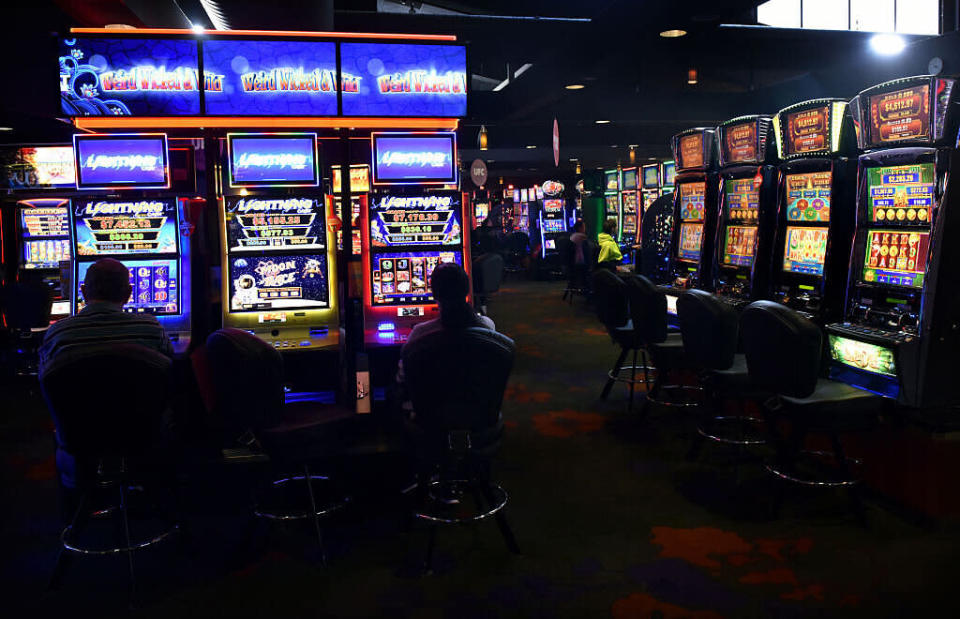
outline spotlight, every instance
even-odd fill
[[[205,32],[205,28],[201,25],[197,24],[193,24],[191,28],[192,31],[196,34],[202,34]]]
[[[687,31],[680,29],[671,29],[660,32],[659,36],[665,38],[677,38],[685,36],[687,33]]]
[[[585,85],[581,84],[569,84],[564,87],[569,90],[579,90],[585,88]]]
[[[595,120],[595,124],[608,124],[612,121],[608,120]]]
[[[902,52],[906,48],[906,43],[902,36],[894,34],[881,33],[873,36],[870,40],[870,45],[874,52],[880,55],[896,55]]]

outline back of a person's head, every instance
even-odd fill
[[[617,221],[611,218],[604,221],[602,228],[603,232],[612,236],[616,232],[617,226]]]
[[[477,325],[479,320],[466,298],[470,289],[470,281],[468,275],[461,266],[455,263],[441,263],[434,270],[431,277],[431,287],[434,297],[440,306],[441,315],[440,320],[445,327],[460,328]]]
[[[585,230],[585,224],[583,220],[577,220],[574,227],[574,231],[577,232],[583,233]]]
[[[129,300],[131,291],[128,268],[120,261],[110,258],[102,258],[91,265],[87,270],[84,281],[84,296],[87,302],[96,301],[102,301],[119,304],[124,304]]]

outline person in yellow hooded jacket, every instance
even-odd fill
[[[598,264],[599,268],[604,268],[615,271],[617,266],[622,260],[622,255],[618,244],[613,235],[616,233],[618,224],[616,219],[611,218],[604,221],[602,227],[602,231],[598,236],[599,249]]]

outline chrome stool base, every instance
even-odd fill
[[[743,446],[753,446],[766,444],[767,442],[765,438],[758,436],[747,436],[743,431],[744,426],[758,426],[764,423],[762,419],[746,416],[716,416],[711,418],[711,427],[708,429],[701,425],[697,427],[698,434],[704,438],[711,441],[724,444]],[[739,426],[741,436],[737,438],[713,432],[713,426],[717,423],[724,424],[728,422],[737,422]]]
[[[273,509],[267,509],[258,504],[254,509],[254,515],[260,518],[281,521],[299,520],[328,515],[345,507],[351,500],[350,496],[342,496],[339,501],[333,501],[320,507],[314,505],[312,509],[294,510],[285,511]],[[296,475],[272,481],[271,486],[278,489],[284,488],[288,484],[294,482],[306,482],[307,475]],[[315,501],[313,482],[331,482],[328,476],[310,474],[309,478],[308,491],[308,495]]]
[[[427,485],[427,503],[422,510],[414,513],[415,518],[441,524],[467,524],[481,521],[495,515],[507,505],[509,495],[501,486],[491,483],[487,485],[489,489],[489,506],[481,507],[481,502],[475,493],[474,499],[475,509],[468,508],[465,498],[467,492],[480,493],[476,483],[466,479],[433,481]]]
[[[676,393],[683,394],[695,394],[696,401],[681,401],[686,398],[682,395],[675,398],[665,398],[658,396],[652,396],[648,393],[647,398],[649,402],[662,406],[674,408],[691,408],[701,406],[700,400],[704,391],[702,387],[691,385],[672,384],[668,385],[662,385],[654,388],[658,394],[665,392],[668,394]]]
[[[861,483],[861,478],[851,476],[847,473],[839,470],[836,478],[832,479],[817,478],[801,476],[796,471],[786,472],[773,463],[767,463],[764,468],[777,478],[804,486],[815,487],[851,487]],[[804,456],[811,456],[816,460],[829,457],[834,460],[834,454],[825,451],[805,450],[798,453]],[[858,467],[862,465],[862,461],[856,458],[844,457],[844,466],[852,464]],[[838,465],[835,462],[831,468],[838,469]]]

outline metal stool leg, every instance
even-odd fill
[[[433,572],[433,557],[436,540],[438,526],[436,523],[432,523],[428,530],[428,536],[427,549],[424,564],[424,571],[429,574]]]
[[[622,348],[615,364],[601,393],[601,399],[606,399],[619,374],[624,361],[628,353],[627,348]]]
[[[55,590],[59,588],[62,583],[66,571],[73,562],[74,558],[74,553],[66,549],[61,543],[56,561],[48,583],[48,590]],[[79,534],[83,529],[89,519],[89,514],[87,508],[89,501],[88,493],[84,492],[79,499],[77,508],[71,520],[70,527]]]
[[[307,486],[308,493],[315,530],[317,537],[320,555],[321,565],[326,566],[327,564],[326,556],[321,525],[316,503],[309,466],[304,463],[305,482]]]
[[[126,487],[126,483],[121,480],[120,485],[120,497],[121,499],[120,510],[127,549],[127,553],[129,574],[129,604],[132,609],[135,605],[136,595],[136,579],[134,567],[133,550],[131,539],[128,512],[128,501]]]
[[[631,369],[630,396],[628,408],[628,414],[632,414],[634,401],[635,391],[636,375],[638,351],[634,348],[633,355],[633,361]]]

